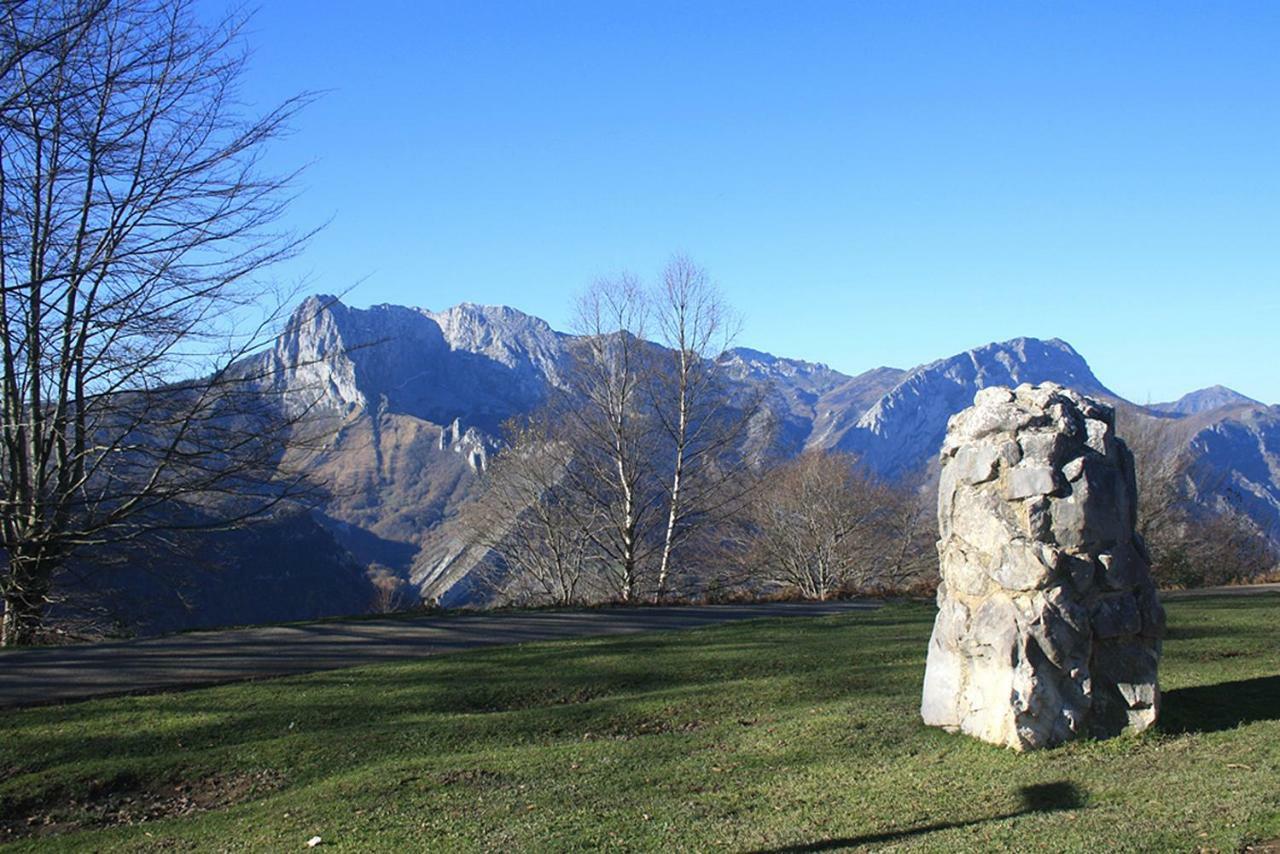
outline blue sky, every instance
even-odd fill
[[[1219,381],[1271,404],[1280,401],[1280,3],[544,2],[369,2],[357,5],[266,0],[253,21],[246,101],[263,106],[302,88],[329,90],[271,155],[275,164],[312,163],[291,216],[300,226],[333,219],[286,275],[308,277],[309,291],[350,292],[352,305],[393,302],[438,308],[462,301],[510,304],[564,327],[571,295],[596,276],[626,269],[651,277],[677,249],[707,265],[745,321],[740,344],[829,364],[850,374],[883,364],[906,367],[991,341],[1024,335],[1065,338],[1086,356],[1102,381],[1130,399],[1158,401]]]

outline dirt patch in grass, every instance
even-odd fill
[[[83,829],[139,824],[224,808],[281,788],[285,775],[271,769],[251,772],[235,772],[159,785],[144,786],[127,777],[106,781],[94,781],[77,794],[61,793],[26,803],[0,805],[0,844],[28,837],[48,837]]]
[[[463,786],[479,789],[494,789],[501,788],[511,785],[511,780],[507,775],[488,770],[471,768],[472,769],[457,769],[443,772],[434,776],[434,781],[440,786]]]

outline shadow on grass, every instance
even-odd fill
[[[798,854],[834,850],[850,847],[888,844],[935,832],[979,825],[1035,813],[1046,813],[1077,809],[1083,806],[1083,795],[1079,787],[1067,780],[1053,783],[1023,786],[1019,793],[1023,802],[1022,809],[997,815],[965,821],[942,822],[903,830],[883,833],[823,840],[760,850],[757,854]]]
[[[1232,729],[1243,724],[1259,721],[1280,719],[1280,675],[1184,688],[1168,691],[1163,695],[1160,723],[1160,730],[1172,734],[1213,732]]]

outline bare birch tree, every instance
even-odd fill
[[[650,375],[652,409],[669,445],[665,523],[656,578],[656,596],[660,599],[667,593],[675,549],[696,524],[714,524],[721,515],[737,510],[752,483],[725,458],[736,447],[761,404],[762,396],[732,401],[716,358],[729,347],[737,332],[737,323],[706,271],[686,256],[677,255],[665,266],[653,300],[660,342],[666,347]]]
[[[627,602],[641,596],[661,598],[670,591],[675,554],[701,534],[707,534],[697,548],[704,555],[714,527],[742,508],[756,480],[741,452],[749,426],[760,410],[763,393],[730,388],[717,359],[735,332],[728,311],[706,273],[686,258],[677,257],[666,267],[661,284],[650,293],[631,275],[597,281],[578,299],[564,385],[513,439],[466,526],[474,539],[500,555],[509,571],[526,575],[525,584],[544,598],[557,599],[566,589],[558,582],[548,587],[547,580],[565,571],[559,554],[546,554],[530,540],[523,557],[511,551],[525,523],[536,524],[539,536],[576,556],[571,578],[603,579],[611,596]],[[661,344],[644,340],[647,324],[656,318]]]
[[[254,309],[280,293],[262,271],[297,252],[305,237],[280,228],[291,176],[268,175],[260,166],[265,145],[283,133],[306,97],[290,99],[260,117],[243,115],[235,99],[245,60],[238,16],[208,27],[199,23],[192,2],[17,0],[0,12],[0,333],[3,339],[3,409],[0,439],[0,537],[5,563],[0,575],[4,645],[30,643],[39,629],[58,571],[78,555],[159,531],[231,525],[260,516],[291,496],[299,482],[276,468],[294,422],[262,391],[273,385],[239,358],[259,345],[275,314]]]
[[[642,287],[634,277],[627,275],[597,281],[577,299],[573,330],[580,338],[574,345],[569,389],[553,403],[557,434],[565,439],[573,464],[566,469],[570,486],[586,499],[605,524],[592,528],[591,537],[609,565],[605,571],[613,577],[616,596],[625,602],[635,599],[646,582],[646,564],[653,550],[655,516],[662,502],[654,471],[658,452],[654,427],[644,392],[652,345],[644,340],[649,308]]]

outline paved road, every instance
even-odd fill
[[[1162,599],[1171,600],[1209,596],[1220,596],[1229,597],[1252,596],[1263,594],[1275,594],[1280,593],[1280,583],[1270,583],[1266,584],[1255,584],[1167,591],[1161,593]]]
[[[873,609],[877,604],[864,602],[831,602],[603,609],[567,612],[546,611],[448,615],[409,619],[339,621],[192,633],[124,642],[17,650],[0,653],[0,708],[58,703],[103,696],[178,689],[434,655],[490,645],[690,628],[752,618],[788,616],[817,616]]]

